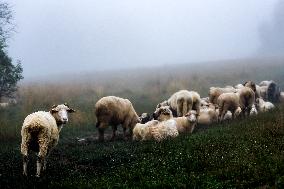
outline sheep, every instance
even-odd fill
[[[175,120],[171,119],[168,120],[160,122],[156,125],[151,127],[151,134],[154,140],[158,141],[158,142],[168,138],[174,138],[178,136],[179,134],[178,130],[177,129],[177,124]]]
[[[242,84],[239,84],[235,85],[236,90],[237,89],[240,89],[244,87],[244,85]]]
[[[217,100],[220,95],[224,93],[232,92],[236,92],[236,89],[232,87],[227,88],[211,87],[210,86],[209,93],[209,101],[214,104],[217,104]]]
[[[232,112],[233,118],[234,119],[241,113],[241,109],[239,101],[240,101],[239,95],[236,93],[224,93],[219,96],[217,101],[219,109],[219,120],[222,121],[224,120],[224,117],[228,110],[231,112]]]
[[[197,111],[197,114],[199,114],[200,108],[200,100],[201,102],[200,96],[197,92],[193,91],[184,90],[180,90],[172,95],[168,100],[161,103],[157,105],[157,109],[158,108],[162,106],[169,106],[171,110],[173,113],[174,117],[179,117],[184,116],[192,109]]]
[[[272,80],[268,81],[264,81],[260,82],[259,86],[266,86],[267,88],[267,95],[266,97],[268,98],[264,98],[262,99],[267,100],[273,102],[278,102],[280,97],[280,92],[281,94],[280,87]]]
[[[275,107],[271,102],[265,101],[261,98],[257,98],[256,103],[256,107],[259,112],[266,112],[271,110],[275,108]]]
[[[173,116],[172,111],[171,111],[169,106],[163,106],[161,107],[156,109],[154,113],[153,112],[153,117],[154,119],[159,121],[162,122],[160,121],[165,121],[173,118]]]
[[[149,140],[153,139],[157,141],[160,141],[167,138],[172,138],[178,136],[177,124],[175,120],[173,120],[173,116],[169,106],[163,106],[159,108],[154,112],[154,117],[158,120],[153,120],[148,122],[144,124],[138,123],[135,126],[133,130],[133,139],[136,140]]]
[[[207,106],[203,106],[200,110],[200,113],[198,117],[198,124],[207,125],[209,125],[210,124],[218,121],[218,116],[217,107],[216,107],[211,103],[210,102]]]
[[[181,117],[173,118],[174,121],[176,121],[176,126],[179,134],[184,133],[192,133],[196,126],[197,122],[197,112],[195,110],[191,110],[183,117]]]
[[[128,129],[131,136],[132,134],[132,130],[136,123],[140,122],[139,118],[132,104],[129,100],[114,96],[106,96],[108,97],[104,97],[97,101],[95,105],[95,113],[97,120],[96,127],[98,128],[99,134],[99,141],[103,141],[104,139],[104,131],[110,124],[112,127],[112,140],[114,139],[116,135],[117,125],[121,124],[123,128],[124,137],[126,140],[126,130]]]
[[[0,108],[5,108],[9,106],[10,104],[6,102],[2,103],[0,103]]]
[[[149,122],[152,118],[151,115],[150,115],[147,113],[142,113],[139,117],[140,123],[144,124],[145,123]]]
[[[250,112],[250,116],[255,115],[259,114],[258,113],[257,109],[254,103]]]
[[[146,123],[137,123],[134,128],[133,131],[133,140],[149,140],[153,138],[152,135],[151,130],[152,132],[152,127],[158,124],[160,122],[156,120],[151,120],[153,121],[149,121]]]
[[[237,93],[239,97],[239,104],[242,111],[243,116],[249,116],[250,114],[250,112],[255,101],[255,94],[253,90],[249,87],[244,87],[240,89],[238,89]]]
[[[27,168],[29,152],[32,151],[37,152],[37,169],[36,176],[40,178],[41,171],[46,169],[46,159],[50,153],[53,148],[57,145],[59,138],[59,134],[64,124],[68,123],[68,114],[76,111],[72,109],[65,103],[60,105],[54,105],[49,112],[41,111],[35,112],[27,116],[24,121],[21,131],[22,140],[21,145],[21,153],[23,157],[23,175],[27,177]]]
[[[281,92],[280,95],[280,102],[283,103],[284,103],[284,92]]]

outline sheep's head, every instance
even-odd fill
[[[151,120],[151,116],[147,113],[142,113],[139,118],[140,123],[142,123],[142,124],[146,123]]]
[[[256,84],[254,82],[250,81],[247,81],[243,84],[246,88],[247,87],[251,88],[255,93],[256,90]]]
[[[167,100],[166,100],[162,102],[157,105],[156,108],[157,109],[164,106],[169,106],[169,104]]]
[[[169,106],[163,106],[161,107],[156,109],[156,110],[153,114],[153,118],[159,121],[163,121],[173,118],[173,116],[172,111],[171,111]]]
[[[76,111],[74,110],[73,109],[69,107],[67,103],[64,104],[57,105],[53,105],[50,111],[50,112],[53,116],[55,119],[57,123],[62,124],[66,124],[68,121],[68,113],[72,113]]]
[[[187,116],[187,118],[190,123],[194,123],[197,122],[197,116],[198,116],[196,111],[194,110],[190,110],[185,116],[186,118]]]

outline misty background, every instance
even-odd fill
[[[165,0],[120,0],[108,0],[100,1],[86,0],[82,1],[72,0],[65,1],[51,0],[47,1],[41,0],[9,0],[13,10],[17,33],[9,41],[8,53],[14,60],[21,59],[25,78],[38,77],[63,73],[76,73],[106,70],[113,70],[129,68],[139,68],[144,67],[214,61],[252,57],[273,56],[282,56],[284,51],[284,1],[278,0],[234,0],[230,1],[224,0],[207,0],[197,1],[179,0],[175,1]]]

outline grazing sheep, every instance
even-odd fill
[[[265,101],[261,98],[257,98],[256,103],[256,107],[259,112],[266,112],[275,108],[275,107],[271,102]]]
[[[222,121],[224,120],[224,117],[228,110],[231,112],[232,112],[233,116],[232,116],[234,120],[241,112],[241,110],[239,100],[240,102],[239,94],[235,93],[224,93],[219,96],[217,101],[219,109],[219,120]]]
[[[200,113],[198,117],[198,124],[207,125],[209,125],[213,123],[218,121],[218,116],[217,107],[216,107],[211,103],[210,102],[207,106],[203,106],[200,110]]]
[[[27,177],[27,170],[28,156],[30,151],[37,152],[37,171],[36,176],[40,178],[41,171],[46,169],[46,159],[53,148],[57,145],[59,138],[59,134],[64,124],[68,123],[68,113],[74,112],[74,110],[70,108],[67,104],[62,104],[60,105],[54,105],[49,112],[39,111],[31,114],[26,117],[23,123],[21,134],[22,138],[21,147],[21,153],[23,156],[23,174]]]
[[[126,130],[129,129],[129,132],[131,136],[132,134],[132,130],[136,124],[140,121],[138,116],[132,105],[132,104],[128,99],[124,99],[119,97],[112,96],[108,96],[100,99],[95,105],[95,114],[97,118],[96,128],[97,126],[99,133],[99,140],[102,141],[104,140],[104,131],[110,124],[112,127],[113,132],[112,135],[112,139],[114,139],[116,135],[117,125],[121,124],[123,128],[124,136],[126,139]]]
[[[144,124],[145,123],[150,122],[148,121],[152,120],[151,114],[150,116],[148,113],[142,113],[139,117],[140,123]]]
[[[255,94],[251,88],[249,87],[244,87],[240,89],[238,89],[237,93],[239,97],[239,104],[242,110],[243,116],[249,116],[250,114],[250,112],[255,101]]]
[[[195,110],[191,110],[185,115],[187,116],[174,118],[172,119],[176,121],[176,126],[179,133],[179,134],[184,133],[192,133],[197,123],[197,112]]]
[[[220,95],[224,93],[235,92],[236,92],[236,89],[232,87],[227,88],[211,87],[210,86],[209,93],[209,101],[214,104],[217,104],[217,100]]]

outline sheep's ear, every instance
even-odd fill
[[[75,109],[70,108],[66,111],[69,113],[77,112],[74,110]]]

